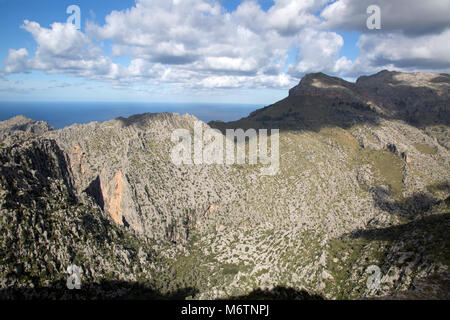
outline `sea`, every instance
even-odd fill
[[[22,115],[35,120],[45,121],[56,129],[59,129],[76,123],[83,124],[95,121],[102,122],[121,117],[128,117],[135,114],[148,113],[159,113],[164,112],[184,114],[190,114],[205,122],[216,120],[226,121],[235,121],[247,116],[253,111],[262,107],[261,105],[243,104],[205,103],[138,103],[134,102],[130,103],[120,102],[0,102],[0,121],[6,120],[18,115]]]

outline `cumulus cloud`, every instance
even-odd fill
[[[256,1],[243,1],[234,12],[228,13],[220,6],[219,2],[199,0],[171,1],[138,0],[135,7],[119,12],[115,11],[106,17],[104,26],[92,24],[87,25],[87,33],[98,40],[114,40],[112,51],[115,56],[129,55],[150,63],[158,63],[167,67],[159,81],[174,81],[178,83],[184,79],[191,85],[210,87],[214,84],[221,88],[234,87],[238,85],[270,87],[289,86],[293,84],[293,79],[286,81],[290,76],[281,73],[287,58],[287,53],[297,32],[307,23],[318,20],[309,10],[316,10],[319,3],[324,1],[277,0],[272,8],[267,12],[263,11]]]
[[[257,77],[241,76],[210,76],[201,80],[193,85],[193,87],[214,88],[240,88],[244,87],[255,88],[286,88],[286,86],[291,85],[292,81],[290,77],[284,74],[281,74],[277,76],[265,75]]]
[[[126,81],[140,80],[144,77],[157,73],[159,65],[151,65],[139,59],[133,59],[128,67],[125,67],[112,62],[111,58],[102,55],[102,50],[97,46],[83,33],[77,30],[73,24],[53,23],[50,28],[41,27],[38,23],[25,20],[22,28],[31,33],[38,46],[33,58],[30,58],[27,50],[23,48],[18,50],[10,50],[7,58],[5,62],[5,71],[8,73],[24,72],[28,70],[41,70],[51,74],[62,73],[91,79],[111,81]]]
[[[297,43],[299,47],[297,62],[295,66],[291,66],[288,71],[293,76],[298,78],[303,76],[308,73],[322,71],[332,73],[336,73],[342,70],[343,60],[339,58],[339,53],[344,43],[343,37],[333,32],[325,32],[312,29],[306,29],[299,34]]]
[[[56,23],[52,24],[51,29],[41,27],[38,23],[25,20],[22,28],[31,33],[38,46],[33,58],[28,58],[28,53],[26,49],[10,50],[5,63],[5,71],[10,73],[15,72],[22,72],[29,69],[42,70],[51,73],[67,73],[90,78],[94,78],[98,76],[111,77],[119,70],[118,66],[112,63],[110,59],[101,55],[99,51],[84,34],[77,30],[74,25],[68,24]]]
[[[417,70],[418,65],[423,71],[440,72],[450,72],[450,55],[449,51],[450,35],[450,28],[440,34],[424,35],[411,38],[400,33],[380,34],[365,34],[361,36],[358,45],[362,53],[355,63],[356,70],[366,68],[367,70],[392,69],[411,71]]]
[[[377,1],[382,11],[382,30],[372,31],[366,29],[367,7],[375,1],[370,0],[274,0],[273,6],[264,11],[256,0],[243,0],[233,12],[227,12],[217,0],[137,0],[133,7],[120,11],[113,11],[105,17],[105,24],[88,23],[84,34],[71,24],[55,23],[49,28],[42,27],[36,22],[25,21],[22,27],[32,35],[38,46],[36,52],[29,54],[26,49],[10,50],[5,66],[5,73],[25,72],[29,70],[40,70],[50,73],[62,73],[92,79],[112,82],[115,87],[122,88],[131,83],[169,84],[173,86],[193,89],[230,88],[277,88],[288,89],[307,73],[320,71],[345,77],[353,77],[362,73],[375,72],[381,68],[440,71],[449,69],[449,31],[450,1],[431,0],[424,4],[417,0]],[[346,40],[335,31],[346,29],[362,32],[359,42],[360,55],[353,61],[340,54]],[[112,55],[108,56],[97,42],[110,42]],[[126,66],[115,62],[114,57],[126,57],[131,62]],[[298,49],[295,62],[288,58],[293,47]]]
[[[320,19],[316,16],[315,12],[330,0],[275,0],[273,5],[267,12],[263,11],[256,1],[244,1],[237,9],[233,16],[237,18],[241,23],[252,30],[258,32],[270,30],[274,30],[282,35],[288,36],[297,34],[302,28],[320,23]]]
[[[28,51],[24,48],[22,48],[18,50],[10,49],[9,52],[8,56],[5,62],[5,72],[8,73],[19,73],[27,71],[29,62],[28,61]]]
[[[450,27],[449,16],[450,18],[450,1],[446,0],[394,0],[337,0],[324,8],[319,16],[325,19],[322,25],[323,28],[330,29],[340,29],[355,30],[367,32],[366,24],[367,16],[366,11],[369,6],[374,4],[380,6],[381,12],[382,28],[383,32],[402,32],[409,35],[437,34]]]
[[[106,25],[100,26],[91,24],[87,26],[88,33],[100,40],[107,39],[114,40],[113,51],[114,55],[130,55],[156,63],[168,65],[185,65],[190,64],[192,69],[202,72],[214,72],[255,74],[284,55],[287,45],[274,30],[252,29],[247,20],[241,18],[242,10],[251,7],[255,14],[261,16],[263,12],[255,2],[245,2],[239,6],[236,12],[232,14],[226,13],[222,7],[217,3],[199,0],[167,1],[139,0],[134,7],[126,11],[112,13],[106,17]]]
[[[320,24],[320,29],[329,29],[354,30],[362,32],[358,44],[361,53],[353,62],[345,61],[344,65],[338,68],[341,74],[354,77],[362,73],[370,73],[385,69],[407,71],[450,72],[450,52],[447,47],[450,42],[450,1],[434,0],[427,1],[413,0],[380,0],[376,1],[368,0],[338,0],[326,6],[319,15],[325,20]],[[368,16],[366,12],[368,6],[375,3],[381,8],[381,30],[372,31],[367,29],[366,22]]]

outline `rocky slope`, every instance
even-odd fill
[[[213,122],[203,128],[280,128],[280,172],[274,176],[260,176],[261,165],[174,165],[170,159],[172,130],[183,128],[192,131],[197,118],[189,115],[147,114],[55,130],[29,119],[16,118],[0,123],[2,137],[0,193],[1,219],[0,285],[4,297],[47,294],[57,298],[72,297],[75,293],[65,289],[66,269],[73,262],[82,268],[82,297],[114,297],[135,296],[155,298],[175,297],[210,298],[244,297],[287,288],[300,292],[296,297],[304,297],[346,298],[448,298],[450,253],[448,232],[449,226],[450,161],[448,132],[450,104],[448,75],[406,74],[383,71],[377,75],[361,78],[354,84],[322,74],[309,74],[280,102],[254,112],[248,117],[232,123]],[[367,268],[372,265],[380,266],[381,287],[377,290],[369,290]]]
[[[161,298],[175,294],[178,288],[172,285],[171,272],[160,253],[164,250],[146,238],[117,226],[89,197],[77,198],[75,194],[74,179],[67,156],[59,147],[55,141],[40,137],[32,137],[22,136],[22,142],[1,149],[0,153],[1,165],[0,170],[1,214],[0,226],[2,237],[0,244],[0,298],[55,298],[125,298],[132,297]],[[82,291],[72,292],[66,288],[67,268],[71,263],[82,267],[81,275],[83,283]],[[162,269],[164,274],[156,276]]]

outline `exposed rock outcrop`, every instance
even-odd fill
[[[408,121],[414,124],[432,124],[436,122],[450,125],[450,90],[449,75],[439,74],[390,72],[385,70],[371,76],[362,76],[354,83],[320,73],[307,75],[300,81],[299,85],[291,89],[289,93],[290,96],[317,96],[335,98],[349,102],[359,102],[365,104],[374,105],[373,108],[387,115]]]

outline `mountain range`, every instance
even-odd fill
[[[450,290],[449,266],[450,262],[450,151],[450,75],[383,71],[374,75],[361,77],[354,83],[320,73],[306,75],[284,100],[251,113],[248,117],[232,122],[214,121],[201,126],[223,132],[227,129],[280,129],[280,171],[274,176],[260,175],[261,164],[205,165],[174,165],[170,158],[172,132],[180,128],[192,131],[199,120],[188,114],[141,114],[100,123],[77,124],[54,131],[47,123],[18,116],[0,123],[0,298],[45,298],[60,299],[83,298],[214,299],[242,298],[317,299],[424,299],[448,299]],[[68,290],[66,284],[70,264],[81,268],[81,290]],[[379,269],[380,286],[374,289],[368,285],[374,275],[367,271],[373,265]]]

